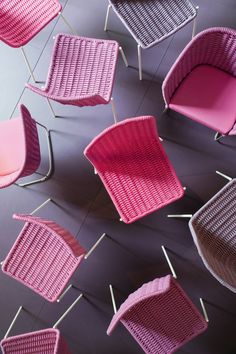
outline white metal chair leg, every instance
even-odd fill
[[[41,204],[29,214],[32,215],[34,214],[43,207],[47,204],[53,199],[49,198]]]
[[[214,137],[214,141],[218,141],[226,135],[221,134],[218,132],[217,131]]]
[[[117,312],[117,309],[115,299],[112,285],[110,284],[109,286],[112,303],[113,307],[114,314],[115,313]]]
[[[54,118],[58,117],[57,116],[53,108],[49,99],[47,98],[46,98],[50,109],[52,113]]]
[[[128,67],[128,62],[122,47],[120,45],[119,50],[120,52],[123,60],[125,64],[126,67]]]
[[[52,149],[50,137],[50,132],[45,126],[38,122],[35,123],[42,127],[45,131],[45,132],[47,139],[48,155],[49,163],[49,167],[48,171],[45,176],[44,176],[40,178],[29,182],[23,183],[16,183],[18,186],[23,187],[43,182],[47,180],[51,177],[53,167],[52,164]]]
[[[70,30],[74,35],[79,35],[77,33],[72,27],[68,21],[64,16],[61,11],[60,13],[59,11],[59,15],[63,20]]]
[[[94,168],[94,174],[97,175],[98,173],[95,167]]]
[[[177,276],[175,271],[170,260],[168,255],[164,246],[162,245],[161,247],[167,262],[170,269],[173,277],[176,279],[177,279]]]
[[[208,321],[209,323],[209,318],[207,312],[202,298],[199,298],[203,313],[204,317],[207,323]]]
[[[35,84],[36,82],[36,81],[35,77],[33,73],[33,71],[28,60],[25,52],[23,47],[20,47],[21,51],[25,61],[26,65],[31,77],[34,82]]]
[[[117,124],[117,115],[114,102],[114,98],[112,96],[110,100],[111,103],[112,111],[114,119],[115,124]]]
[[[97,247],[99,244],[103,239],[106,235],[106,233],[103,233],[93,246],[91,248],[84,257],[84,259],[87,259]]]
[[[195,36],[196,32],[196,26],[197,20],[197,16],[196,16],[193,21],[192,37],[193,38]],[[199,7],[200,6],[196,6],[196,9],[198,13]]]
[[[226,175],[219,171],[216,171],[216,175],[217,174],[221,176],[229,181],[230,181],[233,179],[227,175]]]
[[[104,31],[107,31],[108,20],[109,16],[110,10],[112,6],[111,4],[108,4],[106,15],[104,27]]]
[[[20,306],[17,312],[10,325],[4,337],[5,340],[8,336],[12,328],[20,314],[20,313],[23,309],[23,306]]]
[[[191,218],[192,216],[192,214],[168,214],[167,217],[170,218]]]
[[[138,57],[139,74],[139,79],[142,80],[142,65],[141,50],[141,46],[139,45],[137,45]]]
[[[69,284],[62,294],[61,295],[57,300],[58,303],[63,299],[66,294],[73,286],[73,284]]]
[[[62,321],[74,307],[83,296],[82,292],[77,298],[70,306],[63,314],[53,326],[53,328],[57,328],[58,326]]]
[[[165,107],[162,113],[162,115],[166,113],[168,110],[168,106],[166,104]]]

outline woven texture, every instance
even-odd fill
[[[236,179],[234,179],[223,188],[201,208],[198,212],[194,214],[189,223],[189,226],[195,243],[199,253],[206,267],[218,281],[232,291],[236,293]]]
[[[173,65],[165,79],[162,87],[164,100],[168,106],[173,95],[180,84],[184,79],[196,66],[204,64],[211,65],[228,73],[235,77],[236,75],[236,31],[232,29],[219,27],[217,28],[211,28],[199,33],[196,37],[194,37],[182,52]]]
[[[19,47],[24,45],[27,43],[51,21],[61,10],[61,6],[58,0],[0,0],[0,40],[13,47]]]
[[[159,141],[154,117],[148,116],[131,118],[110,127],[93,140],[85,150],[85,155],[95,167],[116,207],[122,219],[126,223],[130,223],[175,201],[183,196],[183,189]]]
[[[10,120],[1,122],[0,125],[1,129],[0,134],[0,188],[6,187],[14,183],[19,178],[33,174],[37,169],[40,163],[40,149],[36,123],[32,118],[29,112],[25,106],[20,105],[20,117]]]
[[[152,46],[163,40],[180,29],[189,22],[192,21],[197,14],[196,10],[190,1],[186,0],[148,0],[150,1],[142,0],[109,0],[113,7],[113,9],[132,35],[137,42],[144,49]]]
[[[70,354],[68,347],[64,339],[60,334],[59,330],[55,329],[48,329],[44,330],[28,333],[8,338],[1,341],[1,346],[4,354]]]
[[[91,106],[109,103],[111,96],[113,85],[116,65],[118,52],[118,43],[114,41],[81,37],[62,34],[56,36],[50,68],[45,88],[42,90],[27,83],[27,87],[33,91],[44,96],[57,101],[63,104],[69,104],[79,106]]]
[[[207,326],[206,322],[181,288],[171,275],[156,279],[146,284],[130,295],[113,317],[106,334],[110,335],[120,320],[127,329],[143,349],[145,353],[152,354],[168,354],[173,353],[187,342],[201,333],[206,330]]]
[[[57,300],[65,288],[68,282],[84,257],[85,251],[74,237],[67,231],[52,221],[28,215],[15,215],[13,217],[20,220],[25,221],[25,225],[5,260],[2,267],[3,272],[7,273],[8,275],[21,282],[49,301],[53,302]]]

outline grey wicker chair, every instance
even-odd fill
[[[150,1],[142,0],[109,0],[109,4],[107,10],[104,29],[106,32],[107,28],[109,15],[111,7],[124,24],[137,43],[139,71],[139,77],[142,81],[142,68],[141,49],[147,49],[159,43],[180,29],[194,19],[192,38],[195,33],[197,11],[198,7],[196,7],[188,0],[148,0]]]
[[[232,291],[236,293],[236,179],[234,179],[225,186],[198,211],[192,217],[189,222],[190,230],[199,253],[206,267],[218,281]]]

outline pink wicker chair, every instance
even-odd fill
[[[122,219],[126,223],[131,223],[146,215],[167,205],[182,197],[184,192],[172,166],[169,161],[159,140],[154,117],[150,116],[131,118],[110,127],[104,131],[93,140],[84,151],[85,155],[94,166],[118,211]]]
[[[84,257],[85,251],[74,237],[67,231],[52,221],[28,215],[19,215],[15,214],[13,217],[19,220],[25,221],[25,224],[17,239],[2,265],[3,272],[27,286],[50,302],[54,302],[60,297],[68,282]]]
[[[26,62],[27,67],[33,80],[35,81],[34,75],[26,56],[23,46],[26,44],[50,22],[59,14],[71,30],[71,27],[61,13],[62,8],[58,0],[20,0],[22,1],[14,0],[0,0],[0,39],[8,45],[16,48],[21,47],[22,53]]]
[[[47,329],[38,331],[24,334],[10,337],[1,341],[1,347],[4,354],[50,354],[70,354],[67,344],[63,337],[61,335],[59,330],[51,328]]]
[[[236,135],[236,102],[235,98],[236,84],[236,31],[230,28],[218,28],[210,28],[198,34],[186,47],[177,59],[172,67],[163,83],[163,94],[166,107],[182,114],[216,131],[215,141],[225,135]]]
[[[32,91],[41,95],[47,98],[50,107],[54,116],[56,116],[48,99],[54,100],[62,104],[67,104],[81,107],[86,106],[94,106],[100,104],[107,104],[111,101],[111,97],[114,79],[116,65],[119,48],[118,43],[114,41],[81,37],[64,34],[58,34],[55,41],[51,63],[45,88],[41,89],[32,85],[26,84]]]
[[[20,178],[31,175],[38,169],[40,162],[40,152],[38,136],[36,124],[40,126],[45,130],[48,142],[49,162],[49,169],[47,173],[44,177],[37,179],[33,181],[19,184],[21,186],[29,185],[47,180],[52,175],[52,153],[49,132],[46,127],[36,121],[31,117],[30,113],[24,105],[19,105],[20,113],[20,117],[5,121],[0,122],[0,188],[6,187],[12,184]]]
[[[169,354],[173,353],[192,339],[207,329],[207,323],[190,300],[182,289],[171,275],[165,276],[145,284],[135,292],[130,295],[113,317],[106,334],[110,335],[120,321],[126,328],[142,348],[146,354]]]

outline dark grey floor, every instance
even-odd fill
[[[160,117],[164,106],[161,91],[161,84],[168,70],[182,49],[190,39],[191,24],[158,46],[143,52],[144,81],[139,82],[137,69],[136,44],[113,13],[110,18],[109,30],[106,34],[103,29],[107,0],[63,0],[64,14],[81,35],[102,38],[117,39],[123,46],[131,67],[126,70],[121,59],[118,63],[114,93],[119,120],[140,115],[152,114],[156,116],[159,132],[165,140],[163,144],[183,184],[188,187],[186,195],[183,199],[130,225],[119,222],[117,213],[98,177],[94,175],[92,167],[83,155],[83,151],[92,138],[112,123],[111,106],[103,106],[80,108],[54,104],[54,109],[64,118],[52,119],[47,103],[43,98],[25,89],[24,85],[29,79],[20,51],[0,43],[0,119],[4,120],[18,115],[17,105],[24,102],[35,118],[52,130],[52,139],[55,169],[52,179],[45,183],[26,188],[14,186],[1,190],[1,214],[0,259],[4,259],[22,227],[21,223],[11,218],[14,212],[28,213],[50,196],[57,204],[49,204],[37,214],[53,219],[72,232],[87,250],[104,231],[109,235],[99,246],[89,259],[82,264],[73,279],[74,284],[86,295],[59,327],[74,354],[133,354],[143,352],[123,327],[119,326],[110,338],[105,333],[113,313],[108,286],[109,282],[113,284],[118,305],[132,292],[145,282],[167,274],[169,270],[161,250],[162,243],[167,247],[178,276],[178,280],[196,305],[200,308],[198,301],[199,295],[205,299],[210,321],[208,330],[178,351],[183,354],[236,354],[235,326],[236,316],[235,295],[216,281],[204,267],[193,243],[186,220],[167,220],[166,213],[191,213],[197,210],[225,184],[225,180],[215,174],[216,169],[232,176],[236,175],[235,155],[236,149],[236,137],[227,138],[221,143],[214,143],[212,131],[172,112]],[[27,288],[0,272],[0,337],[2,338],[19,305],[23,305],[28,310],[19,317],[12,334],[50,327],[71,302],[78,296],[79,292],[73,289],[60,304],[50,304]],[[46,76],[54,34],[68,30],[62,21],[54,20],[25,47],[30,60],[35,66],[35,74],[38,80],[44,80]],[[212,26],[224,26],[236,28],[236,0],[198,0],[199,10],[197,32]],[[47,171],[46,145],[42,135],[42,164],[41,171]]]

